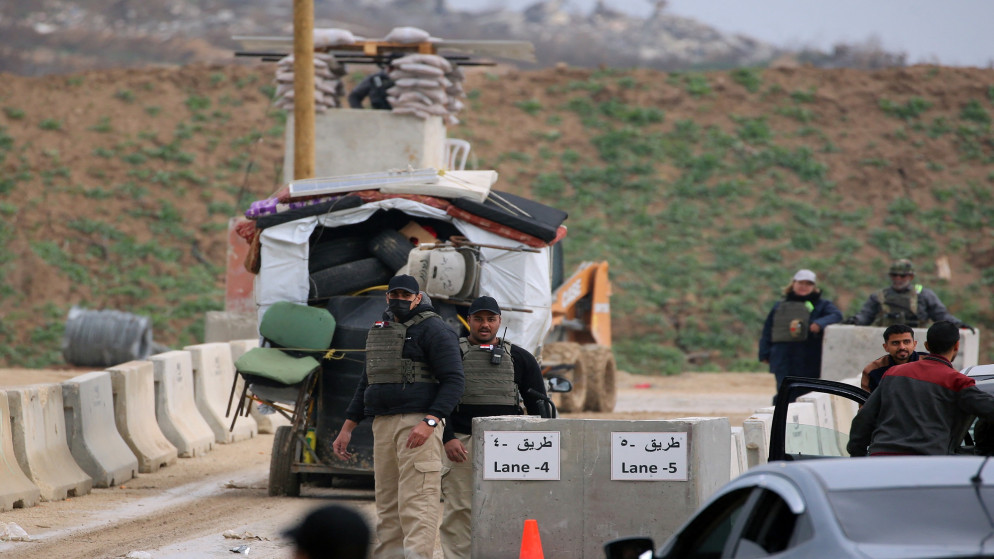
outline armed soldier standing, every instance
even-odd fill
[[[925,328],[932,322],[949,321],[959,328],[974,329],[951,314],[933,291],[913,282],[915,273],[911,260],[901,259],[892,263],[889,272],[891,286],[871,294],[858,313],[846,320],[846,324],[885,326],[904,324],[914,327]]]
[[[482,296],[473,301],[467,312],[469,336],[459,339],[466,379],[464,396],[446,424],[443,436],[447,470],[442,479],[442,494],[445,501],[445,510],[440,531],[441,543],[445,559],[469,559],[471,552],[471,509],[473,489],[473,464],[468,451],[472,446],[472,418],[505,415],[520,415],[519,398],[523,401],[529,414],[540,415],[542,410],[541,400],[547,398],[541,370],[536,360],[527,350],[498,337],[501,320],[501,310],[494,297]]]

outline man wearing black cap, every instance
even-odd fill
[[[891,367],[883,376],[878,386],[853,419],[847,449],[851,456],[912,455],[943,455],[952,453],[958,443],[959,430],[972,415],[994,420],[994,396],[977,389],[975,380],[957,371],[951,364],[958,352],[960,336],[958,326],[948,321],[940,321],[932,325],[927,332],[925,346],[929,353],[917,361]]]
[[[398,275],[390,280],[386,297],[388,308],[383,320],[375,324],[368,335],[366,346],[366,367],[345,415],[347,419],[333,444],[333,450],[340,459],[348,460],[352,457],[348,449],[352,431],[364,417],[373,416],[375,496],[377,515],[375,557],[379,559],[431,558],[435,548],[441,514],[440,491],[443,447],[440,421],[449,415],[461,398],[464,387],[464,375],[458,339],[423,298],[416,279],[408,275]]]
[[[445,511],[440,531],[442,548],[445,559],[469,558],[471,550],[471,506],[473,490],[473,467],[469,452],[472,447],[472,418],[506,415],[520,415],[519,394],[529,414],[540,415],[542,408],[541,400],[546,398],[545,384],[537,361],[529,352],[498,337],[501,321],[501,310],[494,297],[482,296],[473,301],[467,312],[469,336],[459,339],[466,379],[466,387],[462,399],[446,423],[444,437],[447,471],[442,479],[442,492],[445,502]]]
[[[370,533],[367,523],[357,511],[340,505],[329,505],[312,510],[299,524],[283,533],[294,542],[295,548],[294,559],[319,559],[323,558],[348,559],[367,559]]]

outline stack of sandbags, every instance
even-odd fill
[[[345,87],[342,79],[346,73],[345,68],[330,54],[322,52],[314,52],[315,110],[320,113],[327,109],[341,106],[341,97],[345,95]],[[276,81],[277,87],[274,105],[280,109],[293,110],[294,86],[294,59],[292,55],[283,58],[277,63]],[[342,29],[320,28],[314,30],[314,49],[327,49],[339,45],[354,44],[357,39],[351,32]]]
[[[389,76],[395,85],[386,92],[393,111],[399,114],[411,114],[424,118],[431,116],[441,116],[449,124],[456,124],[459,120],[454,116],[464,107],[459,98],[464,97],[462,82],[464,78],[462,72],[444,57],[430,54],[409,54],[393,61],[390,66]]]

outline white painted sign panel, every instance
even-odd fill
[[[484,431],[484,480],[560,480],[560,432],[522,431]]]
[[[688,481],[688,434],[684,432],[611,432],[611,459],[612,467],[611,480],[640,481]]]

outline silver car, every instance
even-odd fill
[[[831,459],[775,462],[749,470],[723,487],[655,553],[649,538],[629,538],[605,544],[608,558],[705,559],[774,557],[779,558],[877,558],[900,559],[972,557],[994,557],[994,462],[985,457],[947,456],[939,457],[879,457],[863,459]]]

